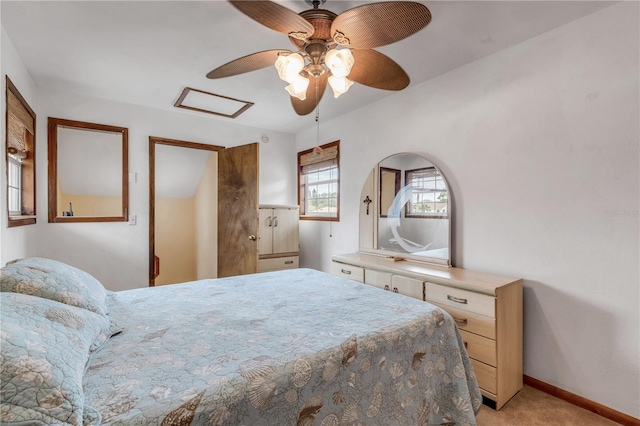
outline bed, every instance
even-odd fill
[[[33,388],[50,387],[46,380],[25,372],[25,368],[5,368],[5,347],[14,347],[16,330],[3,331],[3,372],[1,421],[8,424],[22,424],[30,415],[42,424],[177,425],[473,425],[482,400],[476,380],[454,320],[446,313],[433,305],[310,269],[297,269],[118,292],[106,292],[98,298],[107,314],[88,309],[72,298],[66,309],[77,309],[101,321],[82,347],[88,354],[81,368],[76,367],[74,389],[81,396],[71,401],[71,414],[57,409],[55,398],[40,394]],[[4,311],[24,294],[5,296],[6,291],[16,292],[16,279],[5,285],[5,273],[0,277],[3,293],[3,321],[13,315]],[[28,297],[43,298],[31,287]],[[46,403],[44,408],[28,396]],[[32,348],[47,345],[30,343]],[[53,309],[48,304],[42,312]]]

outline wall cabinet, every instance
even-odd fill
[[[388,257],[362,253],[332,256],[332,272],[337,275],[429,302],[448,312],[455,321],[466,347],[483,396],[499,409],[523,387],[523,341],[522,280],[498,275],[471,271],[459,268],[435,266],[407,260],[396,262]]]
[[[258,247],[259,260],[258,263],[258,272],[264,272],[285,269],[299,268],[299,210],[298,206],[285,206],[261,205],[259,208],[259,224]]]

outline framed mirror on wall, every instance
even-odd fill
[[[366,204],[361,206],[360,223],[360,251],[373,253],[401,259],[409,259],[451,266],[450,227],[452,214],[449,188],[441,171],[431,162],[420,155],[409,153],[400,153],[388,157],[376,165],[369,175],[362,192],[362,198]],[[369,216],[369,205],[366,201],[368,196],[375,205],[373,217]]]
[[[36,170],[35,141],[36,115],[27,103],[11,80],[6,75],[6,136],[5,151],[7,176],[7,201],[8,227],[27,225],[36,223],[35,170]]]
[[[128,128],[55,118],[49,117],[48,122],[48,157],[49,161],[48,192],[48,217],[50,223],[69,222],[128,222]]]

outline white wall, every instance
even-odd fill
[[[341,219],[339,223],[301,221],[301,264],[328,271],[332,254],[357,251],[360,190],[372,166],[390,154],[403,151],[421,153],[440,167],[450,184],[454,201],[453,252],[455,266],[525,278],[525,374],[633,416],[640,417],[639,282],[639,3],[626,1],[408,89],[378,103],[321,125],[322,143],[341,139]],[[313,128],[296,136],[298,150],[309,148],[315,140]]]
[[[5,30],[1,27],[0,44],[0,56],[1,100],[0,139],[0,152],[4,153],[6,149],[6,80],[5,75],[7,75],[29,105],[36,114],[36,125],[40,127],[42,118],[37,107],[36,98],[36,86]],[[0,196],[2,201],[0,211],[0,265],[4,265],[7,261],[17,258],[33,256],[36,251],[37,242],[36,225],[7,228],[8,223],[6,202],[7,198],[6,192],[7,184],[6,164],[3,153],[0,163]],[[46,212],[46,205],[42,205],[37,199],[35,208],[39,212]],[[46,145],[46,136],[43,140],[36,136],[36,145]],[[36,171],[36,178],[38,178],[40,171]]]
[[[85,270],[95,276],[109,289],[116,290],[144,287],[148,285],[148,248],[149,182],[148,137],[153,136],[226,146],[234,146],[260,141],[262,135],[268,134],[270,142],[260,144],[260,203],[295,203],[295,174],[296,154],[293,148],[295,141],[292,135],[238,125],[201,114],[188,114],[181,112],[171,112],[43,89],[38,89],[39,111],[37,133],[38,146],[37,177],[38,229],[38,244],[37,255],[67,262]],[[47,117],[54,117],[127,127],[129,131],[129,171],[137,174],[137,182],[129,185],[129,203],[130,215],[137,215],[137,226],[129,226],[125,223],[47,223],[47,184],[46,123]]]

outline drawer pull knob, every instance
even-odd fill
[[[466,325],[468,321],[467,320],[465,317],[464,319],[453,317],[454,320],[457,324],[462,325]]]
[[[447,299],[454,302],[463,304],[467,304],[467,299],[458,298],[450,295],[447,295]]]
[[[295,262],[292,260],[288,260],[290,261],[285,261],[284,264],[292,264]]]
[[[385,285],[384,288],[384,290],[389,291],[390,291],[390,289],[389,285]]]
[[[341,269],[341,271],[343,274],[350,275],[351,273],[351,271],[343,269]]]
[[[396,287],[394,287],[393,290],[394,293],[399,293],[398,288]]]

